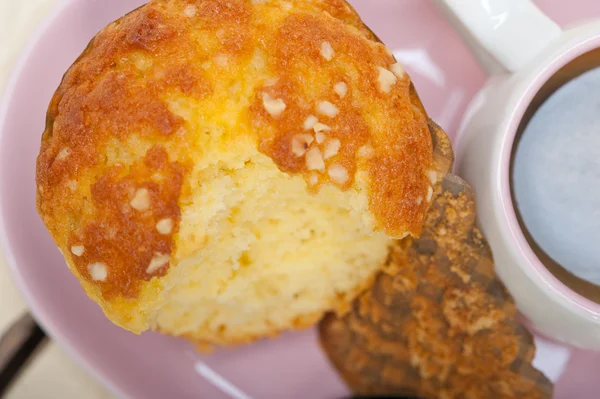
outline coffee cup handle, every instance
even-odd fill
[[[529,0],[435,0],[440,9],[444,12],[468,44],[479,61],[491,74],[506,71],[515,73],[531,61],[552,42],[556,40],[562,33],[561,29],[557,24],[544,14]]]

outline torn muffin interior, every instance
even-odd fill
[[[195,335],[202,330],[208,341],[224,338],[235,341],[249,335],[260,335],[267,331],[276,332],[291,325],[301,327],[314,323],[325,309],[342,310],[370,279],[387,255],[390,239],[380,232],[376,234],[363,218],[367,205],[355,190],[342,191],[332,186],[324,186],[315,194],[311,194],[302,176],[291,176],[278,170],[267,156],[256,153],[235,165],[212,166],[196,173],[196,188],[189,199],[190,205],[183,208],[176,255],[178,264],[162,279],[165,287],[165,301],[156,314],[156,328],[178,335]],[[244,336],[235,336],[243,326]]]

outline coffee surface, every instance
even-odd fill
[[[536,112],[523,133],[514,156],[513,173],[513,192],[523,223],[539,247],[550,257],[570,273],[593,284],[600,284],[600,68],[595,68],[581,75],[561,87],[548,98]]]

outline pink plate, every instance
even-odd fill
[[[57,342],[121,397],[150,398],[341,398],[348,393],[319,349],[314,331],[288,334],[277,339],[234,350],[222,350],[212,355],[198,356],[186,342],[150,333],[136,336],[120,329],[105,319],[100,309],[86,297],[75,278],[70,274],[35,210],[34,167],[48,103],[64,72],[84,48],[91,37],[106,24],[142,4],[144,0],[70,0],[59,7],[39,30],[18,64],[8,86],[0,115],[0,240],[16,281],[37,318]],[[430,114],[452,135],[469,100],[484,83],[485,76],[457,35],[428,0],[353,0],[353,4],[366,21],[407,67]],[[600,367],[600,355],[581,351],[574,353],[557,385],[556,394],[559,398],[595,398],[600,390],[600,380],[594,374]],[[600,14],[600,2],[587,0],[539,0],[537,4],[560,23],[565,24]]]

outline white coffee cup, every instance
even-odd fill
[[[473,100],[464,118],[455,147],[457,162],[455,172],[471,184],[476,194],[479,223],[492,248],[497,272],[515,299],[519,309],[535,330],[549,337],[575,346],[600,350],[600,304],[581,294],[582,290],[556,278],[556,272],[547,268],[549,259],[526,238],[527,232],[519,220],[511,191],[510,167],[515,141],[536,108],[553,92],[569,80],[590,69],[600,66],[600,22],[588,23],[563,31],[528,0],[437,0],[438,4],[472,48],[477,58],[491,75],[488,82]]]

